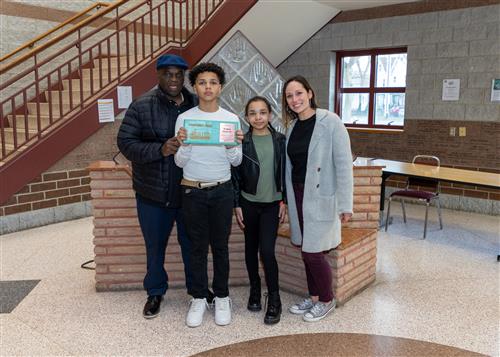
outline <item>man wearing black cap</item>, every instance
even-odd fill
[[[158,315],[163,297],[168,287],[168,276],[164,268],[165,252],[169,236],[175,220],[177,227],[177,234],[182,253],[187,289],[190,294],[191,274],[189,259],[190,245],[186,235],[182,216],[180,183],[183,171],[174,164],[174,155],[180,147],[174,132],[176,120],[178,115],[197,105],[197,99],[184,86],[184,72],[189,66],[181,56],[167,54],[159,57],[156,66],[159,86],[133,101],[126,113],[118,133],[117,142],[119,149],[132,164],[133,170],[133,187],[136,193],[137,210],[140,225],[144,237],[147,257],[147,272],[144,279],[144,288],[147,292],[148,298],[143,310],[143,317],[152,318]]]

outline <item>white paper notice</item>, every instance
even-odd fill
[[[491,101],[500,101],[500,79],[494,79],[492,80],[491,97]]]
[[[113,122],[115,118],[114,115],[113,99],[98,99],[98,113],[99,121],[100,123]]]
[[[128,108],[132,101],[132,87],[130,86],[118,86],[117,89],[118,104],[118,108],[123,109],[124,109]]]
[[[444,79],[443,81],[442,96],[442,100],[445,101],[455,101],[459,100],[460,88],[460,79]]]

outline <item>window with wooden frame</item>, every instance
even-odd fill
[[[407,62],[407,48],[393,48],[391,49],[377,49],[354,51],[344,51],[336,52],[335,110],[347,127],[402,129],[404,125],[406,78]]]

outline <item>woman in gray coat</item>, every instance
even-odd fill
[[[317,108],[314,92],[305,78],[301,76],[295,76],[286,81],[283,87],[283,117],[287,132],[286,186],[292,245],[301,246],[310,297],[288,309],[291,313],[303,315],[305,321],[311,322],[320,320],[335,308],[335,299],[333,295],[331,269],[325,255],[341,243],[341,223],[348,222],[352,215],[353,203],[353,167],[349,136],[345,127],[337,115],[329,111]]]

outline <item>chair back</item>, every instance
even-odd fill
[[[409,177],[407,181],[407,188],[421,191],[432,192],[438,193],[440,189],[439,180],[422,178]],[[437,156],[429,155],[417,155],[413,157],[412,163],[416,164],[420,164],[433,166],[440,167],[440,160]]]

